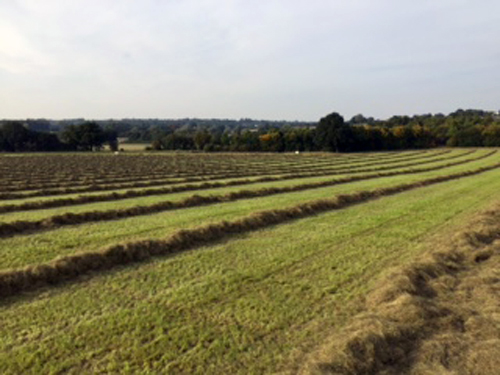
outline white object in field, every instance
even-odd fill
[[[295,154],[298,154],[296,155],[300,154],[300,151],[295,151]]]

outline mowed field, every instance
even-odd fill
[[[105,154],[0,155],[0,374],[83,373],[259,374],[300,372],[355,315],[364,310],[364,298],[391,268],[411,264],[417,257],[465,228],[478,213],[500,199],[500,152],[495,149],[437,149],[433,150],[356,154],[303,153],[299,154]]]

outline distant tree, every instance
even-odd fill
[[[77,125],[68,125],[61,131],[60,136],[61,141],[67,145],[72,149],[75,150],[78,148],[79,142],[79,136],[78,129]]]
[[[349,121],[350,126],[351,125],[363,125],[371,123],[369,122],[371,121],[361,114],[358,114],[354,116]]]
[[[58,138],[56,134],[48,133],[40,133],[36,136],[35,147],[35,151],[57,151],[64,150],[64,145],[62,145]]]
[[[210,143],[212,137],[211,136],[210,132],[206,129],[200,129],[195,132],[193,139],[195,145],[197,150],[204,150],[205,146]]]
[[[413,137],[412,142],[414,148],[430,148],[436,146],[434,139],[430,130],[427,126],[417,125],[413,125],[411,128]]]
[[[261,143],[260,143],[258,134],[256,132],[252,132],[248,130],[246,130],[241,133],[240,140],[241,146],[238,150],[248,152],[256,151],[260,151],[261,149]]]
[[[436,146],[445,146],[448,138],[448,130],[447,126],[443,123],[444,124],[438,125],[430,129],[430,131],[432,135],[433,140]]]
[[[110,133],[106,134],[96,122],[92,121],[88,121],[78,125],[70,125],[64,128],[61,134],[61,140],[70,147],[77,150],[88,151],[101,148],[104,142],[108,141],[111,136]],[[116,138],[116,133],[113,137]]]
[[[471,124],[469,121],[463,121],[460,119],[454,118],[450,118],[447,120],[448,126],[448,135],[447,146],[454,147],[479,147],[483,145],[483,139],[482,130],[483,130],[480,126]],[[456,112],[463,113],[458,111]]]
[[[383,139],[383,135],[380,128],[368,125],[361,126],[353,126],[354,140],[354,151],[373,151],[380,150],[384,148]]]
[[[316,129],[306,128],[304,128],[299,130],[302,139],[304,150],[305,151],[315,151],[317,146],[316,147],[315,141],[316,133]]]
[[[349,127],[344,122],[344,118],[336,112],[334,112],[320,119],[319,123],[316,128],[316,143],[319,149],[325,151],[332,151],[336,152],[345,151],[346,145],[348,139]]]
[[[45,119],[28,119],[26,120],[27,128],[30,130],[40,132],[50,132],[51,128],[51,122]]]
[[[386,126],[393,127],[400,126],[404,126],[408,124],[411,120],[412,119],[408,116],[401,116],[395,115],[397,116],[393,116],[386,121]]]
[[[81,147],[87,150],[92,150],[95,148],[101,148],[103,144],[106,140],[106,136],[100,126],[95,122],[86,122],[79,126],[79,131],[80,143]]]
[[[155,140],[151,143],[151,145],[152,149],[156,151],[162,150],[163,148],[163,146],[161,140],[157,140],[159,139]]]
[[[303,139],[301,135],[300,129],[288,129],[284,133],[285,151],[304,151],[304,144]]]
[[[408,126],[396,126],[391,129],[394,136],[395,148],[400,149],[406,149],[415,148],[415,142],[416,138],[412,128]]]
[[[282,132],[277,129],[272,129],[269,133],[265,134],[259,136],[261,147],[263,151],[274,152],[281,152],[285,151],[285,140],[283,132]]]
[[[103,141],[108,144],[111,151],[118,151],[119,146],[118,142],[117,131],[111,127],[107,127],[103,132]]]
[[[484,146],[491,147],[500,147],[500,124],[492,124],[486,127],[485,127],[483,131],[482,132],[483,142]]]
[[[16,151],[24,151],[28,148],[28,144],[31,141],[30,132],[20,121],[8,121],[3,124],[1,129],[2,133],[3,145],[3,150],[13,152]]]
[[[5,139],[3,133],[2,129],[0,127],[0,151],[7,151],[7,144]]]
[[[185,132],[176,132],[168,135],[162,139],[163,149],[170,150],[195,150],[195,145],[192,136]]]
[[[19,151],[55,151],[62,150],[63,146],[55,134],[41,132],[29,130],[21,121],[6,121],[0,128],[0,151],[16,152]]]

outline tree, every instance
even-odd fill
[[[482,146],[483,136],[481,127],[476,125],[465,124],[455,119],[452,119],[451,124],[448,129],[448,138],[447,145],[451,147],[478,147]]]
[[[326,151],[332,151],[339,152],[345,150],[345,147],[348,140],[347,135],[348,137],[349,127],[344,122],[344,118],[336,112],[334,112],[320,119],[319,123],[316,129],[316,143],[319,149]]]
[[[397,126],[392,128],[392,132],[394,137],[395,147],[399,149],[406,149],[415,148],[415,136],[411,127],[407,126]]]
[[[66,144],[72,149],[76,150],[79,144],[79,140],[78,129],[76,125],[68,125],[61,131],[60,136],[62,142]]]
[[[29,130],[21,121],[6,121],[0,128],[0,151],[16,152],[17,151],[57,151],[63,149],[63,146],[55,134],[41,132]]]
[[[99,125],[95,122],[86,122],[79,126],[79,130],[80,144],[83,149],[91,151],[95,148],[101,148],[105,140],[105,135],[103,131]]]
[[[201,129],[197,131],[196,132],[193,137],[193,140],[197,150],[203,150],[206,145],[210,143],[212,137],[211,136],[210,132],[206,129]]]
[[[491,124],[484,129],[482,133],[483,139],[483,144],[488,147],[500,147],[500,124]]]
[[[354,142],[354,151],[374,151],[383,149],[383,141],[384,143],[383,135],[380,129],[376,127],[368,125],[361,126],[353,126]]]
[[[365,116],[361,114],[356,114],[358,115],[353,116],[349,122],[350,125],[369,125],[373,120],[374,119],[369,119],[365,117]]]
[[[3,150],[12,152],[16,151],[25,151],[30,140],[30,131],[24,126],[22,122],[16,121],[8,121],[3,125],[1,129],[3,141]]]
[[[192,136],[187,133],[183,131],[172,133],[168,135],[161,140],[162,144],[162,148],[168,150],[194,150],[195,146]]]
[[[70,125],[64,128],[61,134],[61,140],[72,148],[77,150],[90,151],[96,148],[101,148],[104,142],[112,140],[112,134],[106,134],[96,122],[92,121],[88,121],[78,125]]]
[[[272,129],[269,133],[259,136],[260,143],[263,151],[276,152],[281,152],[285,151],[285,141],[282,132],[276,129]]]
[[[244,130],[246,131],[243,131],[240,138],[240,142],[242,143],[241,151],[247,151],[245,152],[254,151],[259,151],[261,150],[261,146],[258,134],[255,132],[251,132],[248,130]]]

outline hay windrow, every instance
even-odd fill
[[[4,192],[12,192],[26,190],[44,190],[49,191],[53,188],[72,188],[93,189],[97,191],[109,188],[104,185],[119,186],[123,184],[131,187],[152,186],[171,183],[182,177],[185,182],[220,179],[226,176],[233,177],[260,176],[270,174],[293,173],[300,173],[312,170],[333,170],[349,168],[358,164],[362,166],[378,165],[383,163],[388,158],[382,156],[373,161],[359,160],[336,160],[316,161],[313,165],[306,166],[290,164],[274,166],[270,163],[257,168],[246,166],[243,172],[234,166],[228,169],[221,165],[203,169],[191,168],[184,170],[149,173],[142,171],[133,174],[110,176],[109,173],[79,179],[71,175],[65,178],[58,178],[54,176],[38,180],[33,178],[9,179],[0,180],[0,189]],[[419,160],[440,155],[443,151],[421,156],[416,155]],[[396,155],[396,162],[405,156]],[[412,160],[416,156],[412,156],[402,160]],[[445,150],[446,154],[452,150]],[[348,163],[348,167],[342,166]],[[395,157],[391,156],[389,160]]]
[[[81,253],[58,258],[48,263],[0,272],[0,297],[6,297],[47,285],[57,284],[91,272],[111,269],[118,266],[146,260],[152,257],[178,253],[198,246],[207,245],[236,234],[254,231],[278,224],[328,211],[340,209],[372,199],[391,195],[421,187],[479,174],[500,167],[500,163],[495,165],[451,175],[438,177],[412,183],[370,191],[364,191],[351,194],[344,194],[334,198],[314,201],[288,208],[257,212],[237,220],[230,222],[225,221],[196,228],[177,231],[164,240],[149,240],[116,245],[98,251]],[[74,220],[75,215],[67,215],[58,219],[56,225]],[[426,280],[422,271],[418,270],[415,280]],[[40,222],[40,225],[53,225],[52,221]],[[452,258],[446,258],[446,263],[452,262]],[[90,218],[95,213],[86,213]],[[14,222],[11,227],[16,228]]]
[[[456,294],[470,279],[476,289],[497,281],[484,276],[476,277],[479,257],[481,263],[495,254],[500,256],[500,203],[493,209],[485,212],[473,222],[474,229],[465,230],[439,249],[428,253],[410,265],[398,268],[381,280],[367,297],[365,311],[354,318],[327,346],[307,361],[299,373],[356,375],[361,374],[427,374],[434,373],[497,374],[499,349],[493,346],[486,349],[484,344],[493,340],[500,341],[500,331],[486,326],[474,325],[479,321],[494,323],[488,316],[498,314],[498,299],[483,301],[476,306],[460,303],[460,298],[469,293],[466,289],[461,296]],[[499,296],[490,290],[485,296]]]
[[[243,190],[222,195],[214,195],[204,196],[194,195],[177,202],[173,201],[165,201],[145,206],[138,206],[122,209],[99,211],[92,211],[80,213],[68,213],[52,216],[42,220],[34,221],[17,221],[10,223],[0,223],[0,237],[19,235],[24,233],[45,230],[52,230],[63,226],[76,225],[93,222],[115,220],[137,216],[164,212],[170,210],[195,207],[252,198],[263,197],[278,194],[295,192],[372,179],[425,172],[446,168],[448,165],[425,168],[397,171],[368,175],[354,176],[313,183],[309,183],[286,187],[276,188],[272,187],[252,190]],[[449,176],[442,176],[429,180],[434,183],[450,179],[468,176],[468,173],[479,173],[499,167],[500,163],[492,166],[484,167],[479,169]],[[379,190],[373,194],[380,195],[392,194],[392,188],[395,194],[400,191],[400,187],[392,187]],[[173,190],[182,191],[183,187],[170,189]],[[423,181],[411,186],[428,183]]]
[[[304,178],[303,174],[292,177],[288,176],[276,177],[265,177],[224,182],[206,182],[199,184],[182,185],[173,187],[168,187],[144,190],[130,190],[120,194],[116,192],[98,195],[84,195],[73,198],[67,198],[0,206],[0,213],[4,213],[53,208],[100,202],[114,201],[133,198],[167,194],[216,188],[236,186],[241,186],[258,183]],[[424,168],[418,168],[398,171],[356,176],[332,180],[322,183],[300,184],[304,189],[320,187],[365,180],[383,177],[432,171],[442,169],[475,161],[491,156],[495,151],[476,158],[472,158],[456,162],[449,163],[439,166]],[[230,196],[236,196],[244,193],[242,192],[231,193]],[[278,187],[276,192],[279,193]]]
[[[240,158],[215,162],[219,157],[215,154],[202,163],[184,163],[182,168],[172,168],[170,157],[154,156],[154,163],[148,163],[145,170],[144,158],[127,157],[127,169],[123,170],[121,163],[105,163],[101,167],[100,163],[104,160],[116,160],[116,158],[98,159],[86,157],[83,165],[78,162],[79,157],[70,157],[55,160],[46,155],[47,163],[37,163],[35,170],[31,164],[25,165],[19,161],[27,159],[11,159],[9,164],[14,163],[14,171],[11,165],[7,170],[8,174],[0,176],[0,191],[17,190],[47,189],[51,187],[91,185],[99,185],[122,182],[143,181],[148,178],[153,179],[178,178],[185,177],[189,178],[197,175],[201,178],[230,173],[241,172],[243,165],[245,173],[261,175],[270,173],[291,172],[297,173],[304,170],[333,168],[345,165],[377,165],[384,161],[421,159],[435,157],[452,151],[450,150],[429,153],[425,151],[409,153],[396,153],[367,155],[360,159],[353,155],[338,157],[316,158],[312,160],[292,158],[285,159],[281,162],[273,161],[266,158],[265,162],[257,163]],[[94,161],[87,166],[89,159]],[[98,160],[99,164],[93,164]]]
[[[170,185],[179,183],[202,182],[208,182],[222,179],[258,177],[258,182],[264,182],[267,177],[271,181],[275,181],[283,179],[290,179],[314,177],[342,174],[348,172],[362,173],[393,169],[393,166],[387,165],[383,167],[367,168],[354,168],[350,166],[338,168],[336,166],[324,168],[308,168],[292,170],[288,169],[274,170],[272,171],[267,168],[265,170],[255,171],[251,173],[238,171],[236,172],[221,172],[211,175],[206,175],[200,174],[197,176],[192,174],[182,179],[180,182],[178,178],[173,178],[148,181],[138,181],[129,183],[113,184],[94,184],[83,186],[77,186],[61,187],[60,184],[56,184],[57,188],[53,188],[46,186],[31,186],[30,189],[39,189],[32,191],[26,192],[26,187],[19,186],[1,189],[0,199],[4,200],[28,198],[69,194],[106,191],[122,189],[126,189],[145,188]],[[445,150],[427,155],[417,157],[418,161],[397,166],[399,168],[415,166],[428,163],[460,157],[473,153],[476,150],[471,150],[461,154],[449,157],[444,157],[436,158],[436,156],[452,152],[449,150]],[[368,165],[379,165],[387,162],[379,158],[377,161],[369,163],[363,162],[361,167],[365,167]],[[433,161],[420,161],[431,157]],[[279,177],[271,177],[268,175],[278,175],[283,174]],[[411,158],[406,158],[401,161],[409,160]]]

